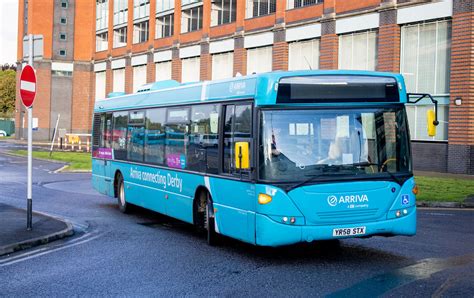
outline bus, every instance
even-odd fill
[[[437,122],[437,102],[428,94],[408,94],[401,74],[361,71],[323,71],[309,70],[257,74],[222,80],[182,84],[173,81],[132,94],[124,94],[96,102],[93,122],[92,185],[98,192],[117,199],[119,209],[126,214],[134,204],[194,225],[206,232],[209,245],[217,244],[222,235],[260,246],[279,246],[311,241],[375,236],[416,235],[416,195],[418,191],[413,175],[409,131],[405,105],[425,99],[433,101],[435,109],[429,111],[427,127],[430,134],[435,133]]]

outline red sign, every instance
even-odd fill
[[[36,93],[36,84],[37,80],[34,68],[30,65],[26,65],[23,69],[21,73],[20,80],[20,94],[23,104],[28,108],[32,106],[35,99]]]

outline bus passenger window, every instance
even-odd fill
[[[166,138],[166,144],[165,153],[166,165],[171,168],[183,169],[187,169],[188,156],[189,134],[189,108],[181,108],[177,109],[167,109]]]
[[[114,158],[118,160],[125,160],[127,155],[126,146],[127,129],[128,119],[128,112],[114,112],[113,114],[112,145]]]
[[[251,118],[251,104],[246,104],[242,105],[226,105],[224,131],[224,146],[223,150],[224,156],[223,160],[224,162],[224,173],[241,173],[235,170],[234,159],[234,147],[236,142],[249,142],[251,148],[252,148],[252,138],[251,129],[252,125]],[[251,163],[252,165],[252,157],[250,157]]]
[[[165,113],[166,109],[149,109],[146,114],[146,127],[145,150],[145,162],[150,163],[162,165],[164,164],[165,144],[165,126],[164,126],[166,114]]]
[[[197,105],[192,107],[191,120],[190,143],[188,154],[188,169],[201,172],[217,173],[218,169],[218,122],[220,105],[216,104],[210,104],[208,105]]]
[[[128,137],[127,148],[127,159],[133,161],[143,161],[144,145],[145,134],[144,119],[145,111],[134,111],[129,114],[128,132],[127,139]]]

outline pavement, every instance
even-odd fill
[[[69,236],[74,234],[73,226],[69,222],[41,213],[33,212],[32,219],[32,230],[28,231],[26,223],[27,215],[26,210],[13,207],[6,204],[0,203],[0,256],[12,253],[16,251],[29,248]]]

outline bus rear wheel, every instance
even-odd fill
[[[129,213],[131,208],[129,204],[126,201],[125,196],[125,192],[124,181],[121,175],[118,177],[117,190],[117,198],[119,209],[122,213]]]
[[[208,192],[205,193],[206,197],[205,204],[206,204],[205,213],[204,227],[205,227],[207,234],[207,241],[210,246],[215,246],[219,244],[219,235],[216,233],[215,228],[215,220],[212,201]]]

